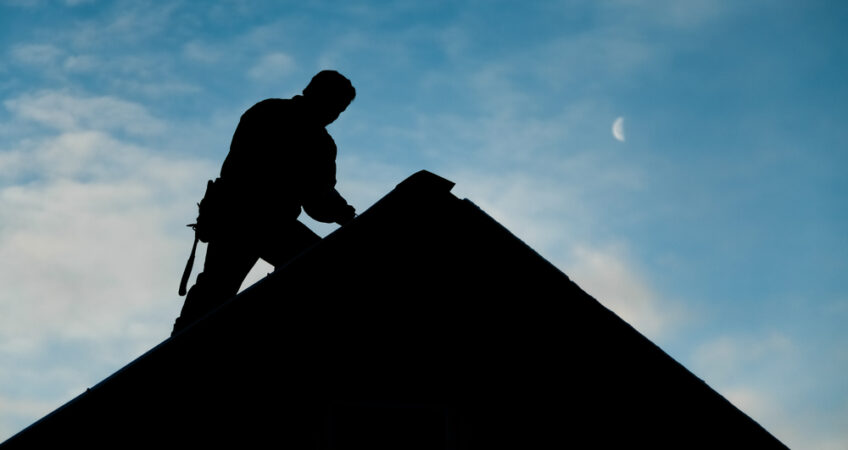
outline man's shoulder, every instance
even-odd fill
[[[245,115],[263,114],[270,113],[282,113],[291,110],[293,106],[291,99],[269,98],[255,104],[246,111]]]

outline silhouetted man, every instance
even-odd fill
[[[208,246],[203,272],[198,275],[196,284],[189,290],[180,316],[175,322],[173,334],[235,295],[248,272],[260,257],[277,268],[321,239],[297,219],[302,209],[315,220],[343,225],[354,218],[355,211],[336,190],[336,146],[325,127],[334,121],[355,98],[355,90],[348,79],[335,71],[323,71],[314,76],[301,95],[288,99],[267,99],[256,104],[244,113],[234,134],[229,153],[223,164],[220,177],[208,191],[202,203],[198,227],[202,224]]]

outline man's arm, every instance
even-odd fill
[[[330,189],[309,198],[303,205],[304,210],[309,216],[318,221],[328,223],[336,223],[343,225],[352,220],[355,216],[355,210],[353,206],[349,205],[343,197],[334,189]]]
[[[327,134],[327,151],[321,161],[314,161],[313,172],[307,182],[308,186],[303,201],[304,211],[315,220],[327,223],[336,223],[344,225],[355,217],[355,210],[339,193],[335,188],[336,182],[336,165],[335,161],[336,151],[335,144]]]

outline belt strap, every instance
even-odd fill
[[[182,276],[179,288],[179,296],[185,296],[187,291],[186,291],[188,280],[190,276],[194,263],[196,250],[199,239],[195,233],[195,237],[190,256],[188,260]]]

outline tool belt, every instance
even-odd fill
[[[224,222],[225,206],[224,208],[225,196],[220,177],[207,182],[207,187],[204,196],[198,204],[198,216],[195,223],[186,225],[195,231],[195,237],[191,252],[182,276],[178,292],[180,296],[186,295],[186,288],[193,266],[198,242],[208,243],[215,238]]]

